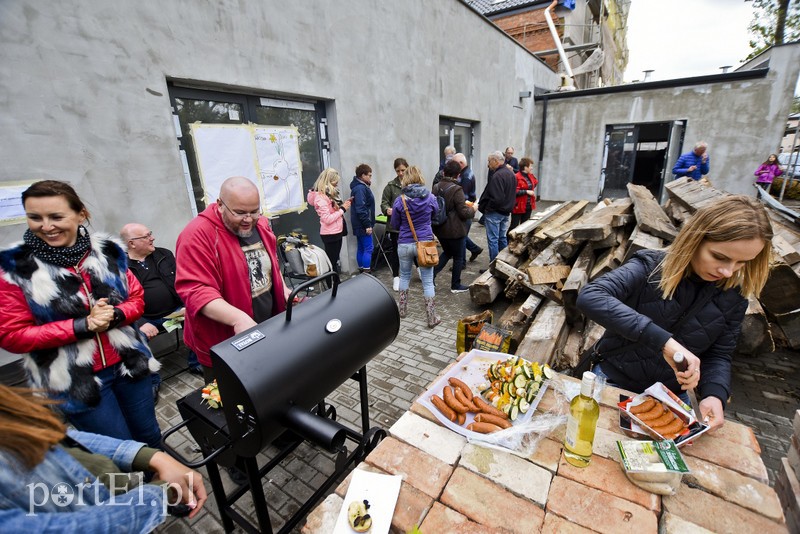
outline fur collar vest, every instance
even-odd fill
[[[90,308],[84,288],[84,281],[88,281],[91,288],[91,302],[104,297],[115,306],[125,301],[129,294],[127,279],[127,256],[121,245],[111,237],[103,234],[93,234],[91,238],[91,249],[76,268],[77,272],[45,262],[36,257],[29,246],[22,243],[0,252],[0,264],[6,280],[20,288],[37,324],[87,317]],[[32,351],[24,360],[33,387],[41,388],[57,394],[63,393],[90,406],[96,406],[100,399],[99,380],[94,377],[93,367],[96,353],[99,349],[100,337],[105,338],[122,360],[121,373],[135,379],[143,378],[160,366],[152,357],[148,344],[134,326],[118,326],[106,332],[55,348]]]

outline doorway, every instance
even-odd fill
[[[628,196],[627,183],[646,186],[657,200],[661,199],[664,183],[671,178],[671,168],[680,153],[685,127],[684,121],[612,125],[606,126],[603,166],[601,170],[599,200],[606,198],[620,198]]]
[[[441,164],[444,160],[444,150],[447,146],[451,146],[455,147],[457,153],[462,153],[466,156],[468,164],[472,165],[473,142],[474,132],[472,123],[443,117],[440,117],[439,124],[439,149],[438,158]]]

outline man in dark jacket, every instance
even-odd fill
[[[507,166],[515,173],[519,172],[519,164],[517,158],[514,157],[515,151],[514,147],[509,146],[505,150],[504,154],[505,158],[505,165]]]
[[[374,196],[370,189],[372,177],[372,169],[366,164],[359,164],[355,170],[355,175],[350,184],[350,189],[353,200],[351,207],[351,222],[353,233],[357,239],[357,250],[356,259],[360,272],[370,272],[373,247],[373,240],[372,235],[375,222],[375,205]]]
[[[465,203],[464,191],[456,181],[461,171],[459,163],[454,159],[444,164],[442,180],[433,187],[432,194],[444,196],[447,220],[439,226],[433,227],[434,233],[438,238],[443,250],[438,263],[434,270],[434,277],[443,269],[452,257],[453,265],[451,283],[451,293],[461,293],[467,291],[469,288],[461,284],[461,273],[464,263],[465,240],[467,233],[466,221],[474,216],[474,209]]]
[[[472,170],[468,165],[466,157],[463,153],[457,153],[453,158],[454,161],[458,162],[461,170],[457,180],[463,189],[465,198],[467,202],[474,204],[476,200],[476,188],[474,175]],[[462,268],[466,266],[466,250],[469,250],[470,254],[469,261],[473,262],[484,250],[471,240],[469,236],[470,229],[474,218],[472,216],[465,221],[467,230],[467,234],[465,240],[464,262]]]
[[[505,164],[505,158],[501,152],[495,151],[488,155],[488,165],[493,174],[492,178],[488,183],[479,201],[479,208],[485,217],[485,225],[490,258],[490,262],[494,260],[498,253],[507,246],[507,235],[510,214],[515,204],[516,192],[516,178],[513,172]]]

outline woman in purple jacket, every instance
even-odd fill
[[[437,200],[424,186],[424,178],[419,168],[411,165],[401,179],[402,195],[394,201],[390,223],[390,227],[398,231],[398,253],[400,268],[400,297],[399,306],[400,316],[404,318],[406,314],[408,295],[408,290],[414,258],[416,257],[416,245],[406,212],[406,205],[413,225],[417,240],[422,241],[430,241],[434,239],[431,221],[438,208]],[[435,312],[435,290],[433,280],[433,267],[419,267],[429,329],[442,322]]]
[[[761,187],[768,193],[774,178],[783,174],[778,162],[777,154],[770,154],[766,161],[763,162],[754,173],[757,178],[756,185]]]

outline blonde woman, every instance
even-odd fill
[[[351,204],[351,200],[342,201],[339,189],[340,177],[339,172],[332,168],[325,168],[318,177],[307,196],[307,200],[315,209],[320,219],[320,235],[327,255],[333,267],[339,272],[338,262],[343,238],[346,234],[346,227],[344,221],[344,217]]]
[[[723,408],[730,394],[731,361],[749,298],[758,296],[766,283],[769,271],[772,231],[765,209],[755,200],[742,196],[730,196],[700,210],[684,225],[672,245],[665,251],[640,251],[621,267],[589,283],[579,295],[577,305],[588,317],[606,328],[605,334],[596,344],[593,357],[593,370],[614,385],[639,393],[658,380],[677,394],[686,389],[697,388],[702,419],[708,417],[712,429],[724,424]],[[684,372],[677,372],[672,356],[678,351],[686,356],[690,367]]]

